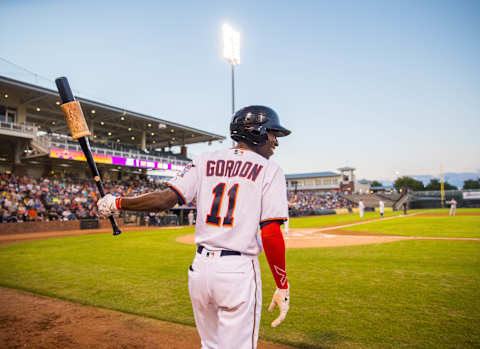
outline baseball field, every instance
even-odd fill
[[[289,232],[285,236],[287,248],[287,267],[291,288],[291,308],[285,321],[277,328],[269,327],[276,314],[265,311],[275,287],[264,255],[260,255],[263,278],[263,310],[260,330],[261,348],[284,348],[288,346],[305,348],[480,348],[480,209],[458,209],[455,217],[448,217],[448,210],[425,210],[409,211],[407,216],[394,212],[387,212],[385,217],[380,219],[378,213],[368,213],[361,219],[355,214],[291,219]],[[83,235],[10,243],[4,241],[0,249],[0,329],[0,347],[14,347],[28,344],[32,347],[81,347],[83,343],[104,343],[95,347],[114,348],[130,329],[135,333],[122,342],[125,347],[199,348],[195,335],[193,315],[187,289],[187,270],[195,252],[190,237],[194,228],[130,230],[115,238],[108,233]],[[149,346],[145,339],[152,335],[154,322],[166,339],[159,338]],[[77,314],[77,306],[89,309],[88,313],[63,320],[62,313]],[[82,343],[74,329],[89,338]],[[41,313],[47,316],[36,320],[35,315]]]

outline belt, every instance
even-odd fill
[[[211,253],[220,252],[220,255],[221,257],[226,256],[241,255],[241,253],[237,251],[225,250],[221,250],[219,251],[212,251],[207,252],[207,256],[211,255],[209,254]],[[197,249],[197,253],[201,254],[204,249],[204,246],[199,245]]]

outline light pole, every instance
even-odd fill
[[[231,68],[232,98],[232,116],[235,112],[235,94],[234,77],[235,65],[238,65],[240,62],[240,36],[238,32],[233,29],[230,25],[224,24],[222,28],[223,36],[223,57],[231,64]]]

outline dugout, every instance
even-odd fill
[[[471,190],[467,191],[461,190],[449,190],[444,192],[445,193],[443,207],[447,208],[451,206],[447,203],[453,198],[457,201],[457,208],[465,207],[472,208],[476,208],[480,207],[480,190]],[[408,203],[410,209],[423,209],[442,208],[441,191],[418,191],[410,194],[410,197]]]
[[[313,216],[326,215],[335,215],[336,213],[337,212],[333,209],[317,210],[298,210],[294,208],[289,208],[289,217]]]

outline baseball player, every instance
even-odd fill
[[[359,209],[359,214],[360,218],[363,218],[364,214],[365,205],[364,205],[363,201],[359,201],[358,205]]]
[[[281,126],[276,111],[264,106],[248,106],[235,113],[230,124],[230,132],[232,139],[238,142],[238,147],[201,154],[184,172],[169,183],[169,189],[130,198],[118,198],[108,195],[98,201],[99,212],[105,216],[123,209],[143,211],[164,210],[178,204],[190,203],[196,197],[197,213],[195,235],[196,253],[188,272],[188,286],[196,324],[200,336],[203,349],[224,348],[244,349],[257,347],[262,301],[262,288],[258,255],[263,247],[277,287],[268,310],[272,312],[277,305],[281,314],[271,323],[274,328],[283,321],[289,309],[289,287],[285,264],[285,246],[280,227],[288,218],[286,183],[283,171],[277,164],[269,160],[278,144],[277,137],[288,136],[290,131]],[[258,233],[259,225],[261,229],[261,242]]]
[[[384,209],[385,205],[383,201],[381,199],[379,202],[379,208],[380,216],[383,217],[384,213]]]
[[[456,212],[457,201],[453,198],[449,201],[450,205],[449,216],[455,216]]]
[[[190,226],[193,225],[194,221],[194,215],[193,210],[190,210],[187,217],[188,219],[188,223]]]

